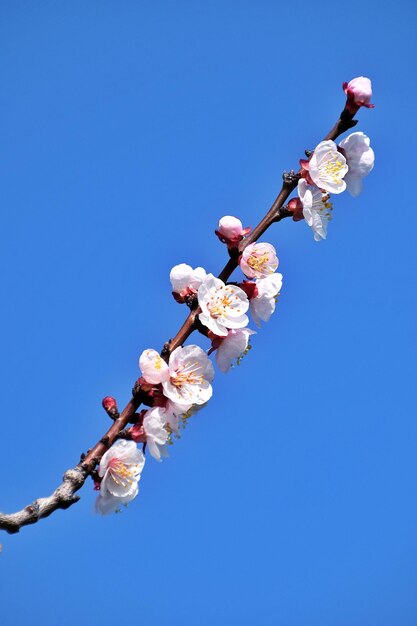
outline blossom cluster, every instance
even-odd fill
[[[101,491],[96,503],[96,510],[103,514],[118,510],[137,495],[140,476],[145,462],[144,452],[138,449],[137,444],[141,444],[149,450],[150,455],[159,461],[168,456],[167,447],[173,433],[178,434],[181,424],[211,399],[214,368],[209,356],[214,352],[218,369],[223,372],[228,372],[235,362],[239,363],[250,348],[249,339],[256,332],[248,327],[250,314],[255,324],[268,321],[276,307],[276,301],[282,285],[282,275],[276,272],[279,263],[275,248],[270,243],[250,243],[239,256],[239,265],[244,275],[240,283],[226,283],[200,267],[195,269],[184,263],[172,267],[170,275],[173,296],[177,302],[192,304],[190,298],[196,298],[197,316],[200,332],[210,340],[211,345],[207,351],[196,345],[181,346],[175,349],[166,361],[156,350],[150,348],[143,351],[139,360],[141,375],[139,382],[151,405],[149,409],[141,411],[136,422],[129,430],[130,441],[120,440],[114,444],[102,458],[99,466],[97,487]],[[226,216],[220,220],[216,235],[231,249],[238,250],[239,243],[250,232],[250,228],[244,228],[238,218]],[[112,398],[105,398],[103,404],[109,413],[115,416],[115,405]]]
[[[338,144],[331,140],[325,140],[318,144],[309,160],[301,160],[301,175],[298,185],[298,198],[290,200],[288,207],[293,213],[293,219],[297,221],[304,218],[312,230],[316,241],[324,240],[327,235],[327,225],[331,219],[333,206],[330,200],[331,194],[339,194],[346,190],[353,196],[358,196],[362,190],[362,179],[370,173],[374,166],[374,152],[370,145],[370,138],[362,132],[353,132]],[[348,83],[344,83],[343,87],[348,97],[346,108],[352,114],[356,112],[360,106],[373,107],[370,101],[372,95],[371,82],[368,78],[358,77]]]
[[[103,455],[98,470],[96,486],[101,492],[96,502],[96,510],[103,514],[118,510],[138,495],[138,485],[145,462],[144,452],[146,447],[153,458],[159,461],[168,456],[167,447],[187,419],[209,401],[213,392],[214,367],[209,357],[213,352],[219,371],[226,373],[250,350],[250,337],[257,333],[249,327],[249,315],[257,326],[269,320],[276,307],[276,302],[281,290],[283,277],[277,270],[279,262],[275,248],[270,243],[253,241],[247,238],[252,229],[243,226],[241,220],[233,216],[223,216],[215,232],[222,243],[226,244],[231,256],[237,260],[243,275],[241,282],[226,283],[201,267],[193,268],[184,262],[174,266],[170,273],[172,293],[177,303],[185,303],[195,312],[196,328],[211,341],[211,346],[206,351],[197,345],[179,346],[166,358],[151,348],[143,351],[139,360],[141,375],[138,382],[149,407],[138,414],[136,422],[128,431],[128,440],[120,439]],[[374,154],[368,137],[363,132],[354,132],[337,145],[330,139],[320,142],[308,160],[301,160],[301,172],[298,184],[298,198],[291,199],[287,206],[295,221],[304,219],[313,231],[315,240],[325,239],[332,209],[330,194],[339,194],[346,189],[355,197],[362,190],[362,179],[369,174],[374,165]],[[371,107],[371,84],[368,78],[359,77],[343,85],[347,98],[346,111],[352,115],[362,106]],[[117,407],[113,398],[107,397],[102,404],[111,417],[117,418]],[[136,445],[142,443],[142,450]]]

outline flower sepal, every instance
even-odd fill
[[[246,280],[241,283],[239,283],[239,287],[245,292],[249,300],[258,296],[258,290],[257,283],[253,281],[246,281]]]

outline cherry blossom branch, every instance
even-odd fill
[[[285,202],[296,187],[302,172],[301,167],[296,174],[293,170],[289,173],[284,172],[282,188],[268,212],[251,233],[240,242],[238,250],[234,253],[232,252],[232,256],[218,276],[223,282],[227,281],[233,272],[238,266],[238,262],[239,254],[250,244],[258,240],[274,222],[278,222],[285,218],[293,215],[293,212],[284,206]],[[176,336],[165,345],[162,354],[166,359],[172,351],[184,343],[187,338],[196,330],[196,321],[197,315],[201,312],[201,308],[197,308],[191,312]],[[342,134],[357,124],[357,120],[353,119],[354,114],[345,108],[332,129],[326,136],[324,140],[335,140]]]
[[[38,499],[21,510],[11,514],[0,513],[0,529],[12,533],[17,533],[24,526],[32,524],[60,509],[67,509],[80,499],[76,493],[84,484],[89,475],[95,477],[95,471],[102,457],[117,439],[130,439],[129,431],[124,430],[129,423],[136,423],[140,418],[136,412],[141,404],[149,404],[148,392],[141,387],[141,379],[138,379],[132,391],[132,397],[120,414],[115,404],[107,408],[103,400],[103,405],[113,422],[105,434],[86,454],[82,454],[80,462],[73,468],[66,471],[63,477],[63,481],[50,496]],[[277,197],[269,210],[252,232],[241,241],[237,247],[229,249],[230,258],[220,273],[219,278],[225,283],[239,265],[239,257],[247,246],[257,241],[273,223],[294,215],[293,211],[285,203],[291,193],[296,187],[302,173],[302,168],[297,172],[284,173],[282,187]],[[201,311],[198,305],[197,298],[193,297],[186,301],[191,311],[176,335],[164,345],[160,355],[167,362],[170,355],[177,347],[181,346],[194,331],[206,332],[199,322],[198,316]],[[353,118],[360,106],[372,106],[364,102],[360,103],[349,91],[349,86],[344,86],[347,97],[346,105],[335,125],[326,136],[325,140],[334,140],[358,123]]]

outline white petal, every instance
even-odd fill
[[[158,352],[152,349],[144,350],[139,360],[139,366],[143,376],[149,384],[158,384],[167,379],[169,375],[169,371],[168,366],[160,356]]]
[[[235,239],[241,236],[243,230],[243,226],[241,221],[237,218],[233,216],[225,216],[220,219],[219,224],[218,230],[222,233],[223,236],[229,239]]]
[[[310,160],[310,164],[313,159],[320,162],[327,158],[328,152],[335,152],[337,149],[335,142],[331,140],[326,140],[321,142],[317,145],[315,149],[312,157]]]
[[[254,320],[257,325],[260,325],[259,322],[261,320],[265,322],[269,321],[270,318],[275,309],[276,305],[274,298],[260,297],[262,298],[256,298],[251,301],[251,313]]]
[[[193,270],[192,279],[190,285],[193,289],[198,290],[199,287],[206,276],[206,272],[204,268],[200,267],[197,267],[197,268]]]
[[[263,279],[259,279],[256,283],[258,290],[259,296],[265,296],[270,298],[274,298],[281,290],[282,286],[283,277],[281,273],[275,273]]]
[[[165,407],[167,422],[171,428],[174,432],[178,432],[180,420],[181,416],[185,414],[192,406],[192,404],[179,405],[172,401],[173,400],[168,400]]]
[[[245,329],[243,330],[231,330],[226,338],[221,343],[216,352],[216,361],[219,368],[224,373],[228,371],[233,361],[239,358],[245,351],[248,345],[249,340],[249,336],[256,333],[250,329]]]
[[[200,322],[215,334],[219,336],[227,336],[227,328],[223,324],[218,322],[218,320],[205,313],[200,313],[198,316]]]
[[[362,191],[363,186],[362,181],[362,176],[353,174],[355,173],[348,172],[345,178],[346,183],[348,192],[354,197],[357,197]]]
[[[154,440],[149,438],[147,441],[148,448],[150,453],[156,460],[160,462],[161,460],[161,456],[158,445],[157,444]]]
[[[228,317],[226,321],[225,319],[225,324],[227,324],[226,328],[230,329],[234,329],[243,328],[247,326],[249,322],[249,317],[245,314],[234,318]]]
[[[344,150],[349,167],[349,171],[345,178],[348,190],[353,196],[357,196],[362,189],[362,185],[360,179],[366,176],[370,173],[374,166],[375,157],[374,152],[370,146],[370,140],[363,132],[356,132],[351,134],[340,143],[340,147]]]
[[[125,506],[137,496],[138,492],[138,487],[136,484],[136,488],[127,498],[122,498],[116,497],[108,493],[105,494],[101,493],[96,500],[95,505],[95,511],[103,515],[108,515],[108,514],[120,511],[121,506]]]
[[[190,265],[183,263],[173,267],[170,273],[170,279],[173,292],[179,293],[187,288],[191,279],[193,271]]]

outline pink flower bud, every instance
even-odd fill
[[[355,114],[360,107],[364,106],[368,108],[374,108],[374,105],[370,102],[372,95],[372,87],[370,79],[362,76],[353,79],[348,83],[343,83],[343,89],[347,96],[346,108],[350,113]]]
[[[219,222],[218,228],[215,232],[221,241],[231,247],[235,247],[242,239],[245,236],[250,232],[251,228],[243,228],[242,223],[238,218],[231,216],[223,216]]]
[[[242,222],[238,218],[231,216],[224,216],[219,222],[219,231],[225,238],[230,239],[236,239],[241,236],[243,229]]]
[[[293,214],[293,221],[299,221],[303,219],[304,219],[303,210],[303,205],[300,199],[298,198],[292,198],[288,203],[288,208]]]
[[[108,396],[102,400],[102,405],[105,410],[109,416],[115,419],[118,417],[118,409],[116,400],[112,397]]]

